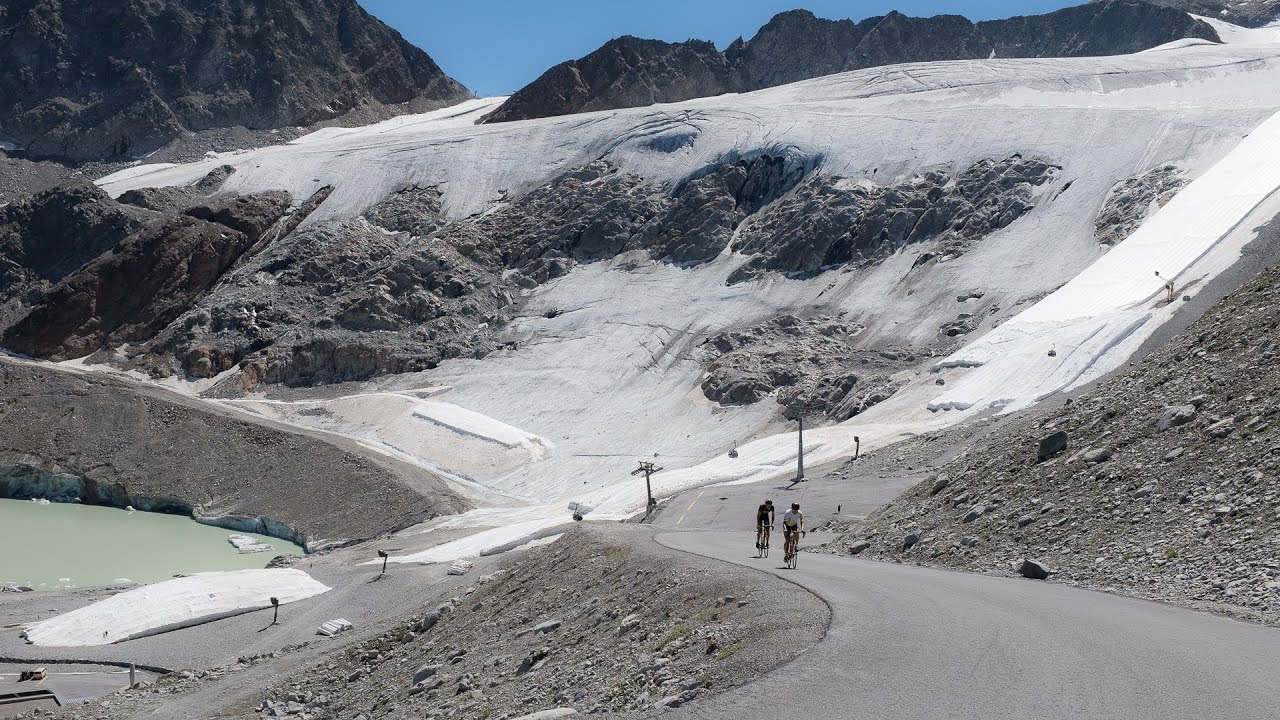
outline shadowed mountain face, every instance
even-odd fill
[[[728,92],[749,91],[845,71],[908,62],[1005,57],[1061,57],[1111,55],[1131,53],[1183,38],[1219,39],[1213,28],[1177,9],[1140,2],[1110,1],[1087,4],[1044,15],[975,23],[957,15],[914,19],[896,12],[860,21],[821,19],[800,9],[778,14],[749,41],[737,40],[721,54],[711,43],[696,41],[675,44],[629,37],[616,38],[585,57],[553,67],[485,118],[485,122],[498,122],[672,102]]]
[[[420,111],[459,102],[471,95],[437,66],[431,58],[350,0],[7,0],[0,4],[0,65],[10,70],[0,74],[0,137],[32,156],[80,160],[134,156],[156,149],[186,131],[242,126],[257,129],[307,125],[340,117],[355,109],[388,105],[401,106],[387,112]]]
[[[1146,0],[1154,4],[1182,10],[1190,13],[1221,20],[1247,27],[1260,27],[1280,20],[1280,0]]]

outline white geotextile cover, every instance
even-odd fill
[[[270,607],[270,597],[277,597],[282,605],[328,592],[329,588],[298,569],[251,569],[235,571],[205,572],[148,585],[113,596],[53,618],[28,625],[25,629],[26,640],[36,645],[50,647],[66,647],[104,645],[164,632]]]
[[[1184,292],[1193,293],[1239,258],[1243,246],[1253,234],[1233,235],[1250,213],[1280,191],[1280,117],[1278,113],[1258,127],[1233,151],[1180,192],[1130,236],[1051,295],[938,364],[938,368],[974,368],[947,385],[949,389],[929,403],[930,409],[943,410],[995,407],[1010,411],[1024,407],[1049,394],[1089,382],[1122,364],[1155,329],[1177,311]],[[1165,281],[1174,282],[1175,302],[1166,301]]]

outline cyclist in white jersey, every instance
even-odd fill
[[[791,508],[783,515],[784,548],[786,559],[790,560],[790,555],[796,551],[796,545],[799,537],[805,534],[804,525],[804,516],[798,503],[792,503]]]

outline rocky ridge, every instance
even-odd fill
[[[149,339],[210,289],[227,270],[271,230],[280,231],[306,216],[292,211],[292,197],[280,191],[241,197],[211,195],[226,177],[213,172],[203,185],[169,193],[171,205],[182,205],[179,211],[143,209],[113,201],[94,186],[51,190],[0,210],[0,240],[10,248],[0,289],[8,325],[3,338],[4,346],[25,354],[59,360],[76,358],[129,342]]]
[[[1280,373],[1275,372],[1280,322],[1280,268],[1271,268],[1227,298],[1172,341],[1135,366],[1058,409],[1042,413],[1033,424],[1017,423],[996,431],[831,546],[833,551],[988,572],[1011,572],[1230,613],[1270,624],[1280,624],[1280,483],[1280,455],[1275,441]]]
[[[629,255],[688,266],[714,259],[731,249],[750,258],[732,278],[738,282],[776,269],[804,277],[855,260],[864,265],[880,261],[908,243],[922,244],[924,261],[957,255],[988,233],[1012,223],[1035,205],[1058,172],[1050,163],[1017,157],[980,162],[962,172],[932,171],[885,188],[869,181],[827,177],[805,159],[763,154],[755,157],[727,159],[671,187],[659,186],[597,160],[476,217],[447,224],[440,216],[440,192],[433,188],[405,188],[354,220],[319,223],[278,239],[224,276],[215,289],[144,344],[129,350],[130,362],[162,376],[176,371],[207,378],[238,366],[237,389],[250,389],[260,382],[304,385],[365,379],[377,374],[426,370],[454,357],[482,357],[497,350],[519,348],[502,330],[520,311],[520,298],[530,289],[566,274],[576,265]]]
[[[150,214],[112,202],[100,189],[88,184],[55,189],[37,194],[0,208],[0,327],[7,328],[22,318],[61,281],[86,263],[106,252],[137,230],[150,218]]]
[[[500,122],[672,102],[731,92],[744,92],[857,69],[912,62],[1005,57],[1078,57],[1132,53],[1186,37],[1219,41],[1213,28],[1177,9],[1128,0],[1106,0],[1041,15],[973,23],[958,15],[914,18],[895,12],[859,21],[821,19],[802,9],[777,14],[748,41],[738,38],[721,53],[709,42],[670,43],[627,36],[615,39],[586,56],[557,65],[517,92],[483,121]]]
[[[0,63],[20,70],[0,76],[0,137],[28,156],[80,161],[143,155],[188,132],[235,127],[262,129],[306,126],[340,117],[372,107],[385,115],[423,111],[456,103],[472,96],[423,53],[351,0],[293,0],[267,4],[236,0],[167,0],[150,3],[78,0],[21,0],[0,6]]]

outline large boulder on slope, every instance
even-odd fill
[[[1037,461],[1042,462],[1064,451],[1068,448],[1069,436],[1065,431],[1058,431],[1042,439],[1039,444],[1037,452]]]
[[[1018,565],[1017,572],[1024,577],[1031,579],[1046,580],[1051,575],[1051,571],[1041,561],[1030,559],[1024,559]]]

